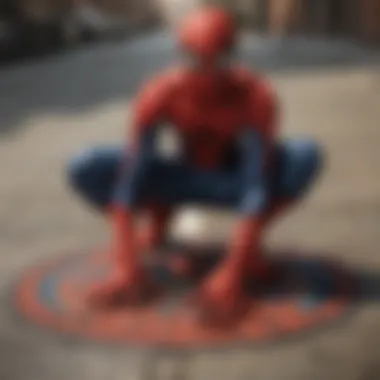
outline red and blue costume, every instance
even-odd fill
[[[192,62],[164,72],[145,85],[134,103],[132,132],[133,137],[127,147],[104,147],[89,149],[72,160],[68,171],[74,188],[89,201],[109,214],[112,223],[113,239],[112,249],[114,270],[110,279],[92,292],[91,299],[101,302],[111,303],[121,299],[132,302],[148,297],[153,288],[145,274],[139,258],[139,251],[147,246],[152,247],[165,237],[166,227],[175,208],[184,204],[202,204],[228,208],[237,211],[238,219],[229,239],[227,250],[214,271],[203,282],[196,298],[203,316],[219,321],[234,320],[244,307],[243,281],[246,276],[261,276],[269,269],[261,253],[262,234],[267,224],[282,208],[300,198],[315,179],[321,165],[321,151],[314,141],[305,139],[281,140],[277,137],[278,105],[277,100],[266,80],[245,69],[227,63],[236,42],[236,28],[230,15],[216,8],[205,8],[190,14],[181,25],[179,35],[180,45]],[[181,159],[171,160],[161,156],[157,150],[157,136],[162,125],[170,123],[181,140],[182,154]],[[142,240],[136,232],[136,213],[143,209],[150,213],[150,222]]]

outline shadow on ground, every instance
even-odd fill
[[[248,288],[252,295],[266,297],[274,295],[278,295],[285,298],[300,294],[306,295],[307,298],[318,302],[325,299],[343,296],[349,296],[352,303],[375,303],[380,302],[380,272],[347,265],[341,260],[330,259],[331,255],[323,255],[313,252],[300,252],[295,249],[271,253],[275,275],[273,286],[259,286],[254,282],[248,284]],[[195,262],[194,268],[198,268],[198,277],[202,277],[214,268],[223,249],[219,246],[210,246],[203,249],[201,254],[189,255],[190,259],[184,256],[185,261]],[[181,248],[181,244],[175,244],[169,251],[176,252],[187,251]],[[181,284],[176,282],[173,288],[179,288]]]
[[[84,289],[97,284],[109,273],[109,263],[103,254],[70,254],[54,258],[40,267],[27,269],[11,291],[12,313],[23,327],[36,325],[41,333],[50,331],[58,340],[63,337],[78,343],[94,343],[109,346],[142,346],[148,348],[158,348],[170,351],[179,349],[216,350],[245,345],[271,345],[294,339],[299,339],[343,322],[354,311],[365,305],[378,304],[380,300],[380,273],[350,267],[341,262],[314,255],[289,251],[276,253],[272,260],[273,276],[263,281],[253,277],[246,282],[246,293],[252,301],[252,310],[266,310],[265,319],[257,319],[256,313],[249,313],[245,323],[266,331],[261,339],[247,330],[242,336],[239,326],[231,336],[229,330],[223,339],[224,332],[211,329],[199,338],[200,332],[195,328],[189,342],[181,329],[184,325],[177,318],[184,319],[185,326],[189,315],[196,310],[185,301],[217,264],[220,258],[220,247],[206,247],[193,251],[176,243],[154,256],[147,268],[161,292],[159,297],[142,308],[121,307],[109,310],[97,310],[76,308]],[[109,326],[116,324],[120,330],[116,335],[103,322],[108,319],[113,321]],[[119,319],[133,321],[133,330],[126,328]],[[147,312],[150,320],[150,333],[144,329]],[[290,327],[282,327],[282,320],[294,320]],[[71,291],[62,298],[62,289]],[[178,272],[174,268],[178,268],[178,263],[182,269]],[[335,310],[331,315],[331,306]]]
[[[0,69],[0,134],[16,132],[22,125],[24,120],[32,115],[47,114],[71,114],[117,100],[127,101],[134,93],[144,78],[170,63],[176,56],[171,39],[166,33],[147,34],[120,42],[110,43],[86,47],[81,50],[64,52],[53,56],[45,57],[43,61],[34,61]],[[251,66],[259,70],[269,71],[351,67],[367,65],[377,65],[380,55],[348,42],[341,41],[329,42],[322,40],[295,38],[281,40],[251,36],[247,36],[243,43],[241,58]]]
[[[215,353],[220,350],[224,351],[225,347],[192,351],[194,350],[150,349],[131,345],[127,346],[96,344],[90,340],[79,340],[76,336],[56,334],[44,328],[38,328],[21,318],[19,314],[10,311],[7,303],[7,322],[8,328],[1,338],[0,351],[2,353],[0,375],[1,379],[26,379],[29,373],[39,374],[43,378],[50,378],[59,372],[59,379],[77,378],[79,372],[85,378],[100,379],[108,378],[116,372],[130,375],[131,366],[137,367],[137,371],[141,372],[138,378],[149,379],[158,379],[157,369],[162,365],[161,361],[170,360],[174,363],[185,379],[190,378],[188,373],[200,354]],[[352,305],[354,312],[367,306],[378,305],[380,298],[380,273],[357,269],[353,269],[350,273],[354,275],[358,285]],[[349,313],[330,324],[323,325],[319,328],[307,330],[299,334],[292,334],[285,338],[261,344],[255,346],[269,355],[273,347],[285,346],[308,341],[308,339],[325,333],[350,321],[353,314]],[[231,349],[231,356],[235,349],[254,348],[250,343],[247,348],[244,344]],[[321,356],[320,351],[310,350],[309,355]],[[311,260],[307,259],[303,262],[315,263],[315,259]],[[379,369],[370,367],[367,370],[372,372]],[[94,373],[88,369],[93,368],[98,368]],[[367,377],[372,380],[377,377]],[[66,369],[61,374],[62,368]],[[363,349],[369,349],[366,345]]]

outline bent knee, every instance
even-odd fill
[[[85,187],[95,168],[98,155],[97,149],[93,148],[87,148],[80,151],[70,158],[67,164],[67,175],[70,185],[76,189],[81,190]]]
[[[324,156],[322,149],[316,141],[309,139],[297,139],[291,141],[286,144],[286,149],[285,158],[287,167],[285,176],[286,188],[289,195],[297,197],[301,195],[306,191],[307,191],[312,184],[317,178],[323,166]]]
[[[320,171],[323,166],[324,156],[322,149],[319,144],[315,141],[311,139],[298,139],[290,142],[289,145],[291,152],[292,157],[292,161],[294,161],[294,166],[298,169],[299,173],[307,177],[314,177]]]

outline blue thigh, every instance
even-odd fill
[[[188,203],[208,204],[229,208],[238,208],[242,195],[242,190],[238,175],[233,173],[211,172],[201,172],[180,164],[158,161],[153,164],[145,181],[141,186],[141,201],[150,200],[181,204]],[[301,139],[294,139],[277,144],[273,165],[269,173],[268,198],[296,198],[302,196],[316,178],[322,163],[322,155],[318,146],[314,141]],[[69,181],[76,192],[93,205],[99,208],[105,208],[113,199],[120,169],[124,155],[122,147],[103,147],[87,149],[72,158],[69,163],[68,168]]]
[[[275,150],[273,163],[267,174],[267,199],[270,201],[277,199],[293,199],[301,197],[309,188],[317,177],[322,166],[322,161],[323,155],[318,145],[315,141],[308,139],[292,139],[277,143]],[[194,203],[212,205],[228,209],[239,209],[241,203],[244,195],[244,191],[238,169],[234,172],[221,172],[215,171],[207,173],[196,171],[188,172],[182,182],[186,188],[191,193],[187,196],[186,200]]]
[[[308,139],[290,139],[279,144],[276,149],[272,170],[270,174],[268,191],[271,198],[278,198],[293,199],[302,196],[310,187],[317,177],[322,166],[323,159],[323,155],[319,146],[315,141]]]
[[[121,147],[98,147],[84,150],[70,159],[67,169],[70,185],[76,192],[88,202],[98,208],[103,209],[113,201],[124,203],[127,192],[123,195],[118,184],[120,171],[125,155]],[[156,160],[150,166],[143,181],[138,186],[139,203],[150,201],[181,204],[194,202],[207,203],[213,198],[214,186],[209,185],[212,181],[212,177],[205,173],[203,174],[193,170],[189,167],[175,162]]]
[[[194,169],[182,163],[156,160],[149,168],[145,179],[139,185],[139,202],[152,201],[174,204],[187,204],[191,203],[211,205],[210,204],[228,207],[235,206],[240,193],[238,184],[232,175],[225,175],[221,173],[212,171],[206,172]],[[125,155],[122,148],[117,147],[99,147],[86,149],[70,159],[67,169],[70,184],[75,191],[89,203],[98,208],[103,209],[113,201],[124,202],[125,197],[119,190],[118,184],[120,169]]]
[[[97,147],[84,149],[69,160],[67,170],[70,184],[74,190],[88,202],[98,208],[104,208],[110,203],[123,159],[123,150],[119,147]]]

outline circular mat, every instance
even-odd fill
[[[350,274],[341,267],[322,260],[280,256],[275,262],[281,274],[273,284],[264,286],[251,281],[247,285],[247,291],[251,295],[252,303],[250,311],[241,322],[231,329],[219,330],[202,327],[194,318],[194,311],[186,299],[187,294],[195,289],[199,281],[216,262],[216,256],[212,254],[197,255],[198,271],[196,275],[185,278],[174,273],[172,263],[178,255],[157,255],[157,259],[147,264],[151,274],[163,289],[162,295],[152,303],[139,307],[125,307],[106,311],[94,310],[87,307],[81,296],[84,288],[106,276],[108,269],[108,261],[105,254],[91,253],[79,255],[70,255],[59,257],[44,265],[32,268],[26,271],[16,285],[13,301],[18,312],[28,320],[43,327],[62,333],[106,343],[123,343],[131,345],[137,345],[179,348],[194,348],[217,347],[274,340],[325,325],[339,319],[348,311],[350,304]]]

